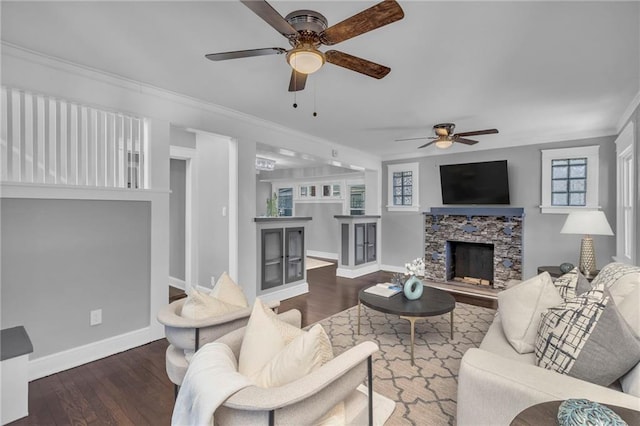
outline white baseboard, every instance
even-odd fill
[[[183,291],[186,290],[186,282],[183,280],[170,276],[169,277],[169,285],[176,288],[183,290]]]
[[[368,274],[376,272],[381,270],[379,265],[376,263],[371,265],[361,267],[357,269],[350,269],[342,268],[338,267],[336,271],[336,275],[340,277],[349,278],[356,278]]]
[[[392,272],[396,273],[400,273],[405,274],[406,270],[404,266],[386,265],[380,265],[380,269],[384,271]]]
[[[294,286],[274,291],[268,293],[258,294],[261,300],[266,302],[275,301],[280,301],[297,296],[303,294],[308,293],[309,289],[308,283],[304,282]]]
[[[338,253],[324,252],[323,251],[307,250],[306,253],[307,256],[322,258],[334,260],[338,260]]]
[[[72,368],[131,349],[148,343],[156,339],[152,335],[150,326],[142,329],[137,330],[60,352],[31,360],[28,367],[29,371],[28,376],[31,381]]]

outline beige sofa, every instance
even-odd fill
[[[624,392],[619,382],[609,387],[601,386],[552,371],[537,366],[534,353],[521,354],[515,351],[504,334],[500,310],[495,318],[479,348],[469,349],[462,358],[459,374],[457,405],[457,425],[508,425],[518,413],[530,406],[547,401],[574,398],[584,398],[599,402],[640,410],[640,396],[637,391],[640,387],[640,362],[623,379],[627,390],[632,389],[633,394]],[[614,277],[605,284],[624,318],[638,336],[640,329],[640,266],[635,273],[623,277]]]

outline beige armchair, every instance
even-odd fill
[[[372,355],[379,349],[375,343],[368,341],[359,344],[336,357],[308,375],[291,383],[276,388],[263,388],[255,386],[245,387],[228,398],[214,413],[215,424],[227,425],[268,424],[295,424],[300,425],[313,424],[340,402],[345,402],[345,419],[347,424],[383,424],[396,407],[394,402],[372,391]],[[216,341],[227,345],[238,359],[245,330],[244,326],[220,338]],[[279,318],[300,328],[300,311],[292,310],[279,315]],[[367,377],[368,388],[362,385]]]
[[[180,299],[165,306],[158,312],[157,320],[165,326],[165,335],[170,344],[166,352],[166,369],[168,377],[175,386],[176,395],[188,368],[188,361],[185,355],[185,351],[196,351],[205,344],[213,341],[230,332],[246,325],[251,313],[252,307],[243,308],[233,312],[219,316],[198,320],[183,318],[180,314],[186,299]],[[280,303],[277,301],[267,303],[268,307],[276,311]]]

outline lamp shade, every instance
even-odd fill
[[[453,143],[451,140],[445,139],[440,139],[435,142],[436,147],[441,149],[445,149],[450,147]]]
[[[592,211],[574,211],[569,214],[560,232],[560,233],[565,234],[608,235],[610,236],[614,234],[605,216],[604,212],[594,210]]]

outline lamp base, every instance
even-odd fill
[[[581,245],[579,265],[580,270],[586,278],[591,278],[595,275],[596,271],[596,264],[594,244],[592,238],[589,236],[585,236],[582,240]]]

